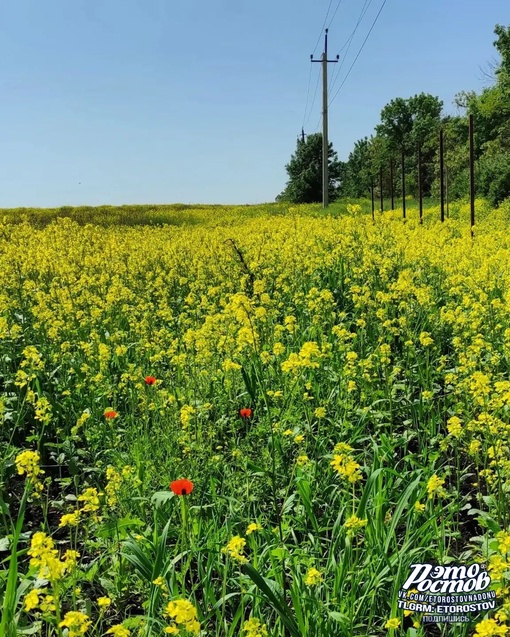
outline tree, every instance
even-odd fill
[[[342,194],[348,197],[358,198],[367,196],[371,185],[371,158],[370,141],[366,137],[355,142],[354,149],[350,154],[348,160],[345,165],[345,177],[342,184]]]
[[[394,154],[396,161],[400,164],[400,154],[403,150],[406,154],[405,170],[410,176],[407,186],[410,193],[417,194],[417,154],[418,144],[422,149],[422,182],[424,195],[429,196],[434,176],[433,160],[437,150],[439,129],[441,124],[441,114],[443,103],[439,98],[429,94],[422,93],[407,99],[396,98],[384,107],[381,113],[381,123],[376,126],[377,134],[386,140],[388,149]]]
[[[296,152],[292,156],[290,162],[285,166],[289,179],[283,192],[277,197],[277,201],[288,201],[294,203],[317,203],[322,201],[322,133],[317,133],[308,136],[306,140],[298,139]],[[330,141],[328,148],[328,161],[329,179],[328,192],[330,201],[334,201],[338,197],[344,170],[344,164],[338,160],[337,154]]]

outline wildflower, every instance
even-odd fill
[[[57,551],[54,548],[54,543],[51,537],[46,536],[45,532],[37,532],[32,536],[31,543],[31,547],[27,554],[31,557],[30,564],[31,567],[39,568],[39,578],[45,578],[54,582],[61,579],[66,569],[66,564],[59,560]]]
[[[15,461],[19,476],[26,473],[28,481],[33,485],[36,490],[37,497],[43,489],[43,485],[39,478],[39,476],[45,472],[39,467],[40,459],[39,452],[27,450],[22,452],[16,456]]]
[[[40,602],[39,606],[42,613],[46,613],[55,611],[55,609],[54,596],[50,595],[46,595]]]
[[[433,340],[428,332],[421,332],[419,339],[423,347],[427,347],[433,344],[435,340]]]
[[[418,501],[416,501],[414,505],[414,508],[415,512],[419,513],[423,512],[425,508],[425,504],[421,503]]]
[[[443,487],[445,480],[440,478],[435,474],[428,480],[427,485],[428,496],[431,500],[436,494],[438,498],[439,497],[445,497],[447,494]]]
[[[355,515],[351,515],[344,524],[344,526],[347,530],[347,534],[350,536],[355,535],[356,531],[360,530],[367,525],[368,519],[360,519]]]
[[[360,465],[351,458],[353,457],[342,455],[334,455],[334,457],[330,464],[339,475],[347,479],[352,484],[362,479],[362,473],[359,471]]]
[[[496,533],[496,538],[498,541],[498,547],[499,551],[503,554],[510,552],[510,533],[503,531]]]
[[[297,444],[299,444],[303,442],[304,440],[304,435],[300,434],[294,437],[294,442]]]
[[[237,561],[242,564],[248,562],[247,558],[243,554],[244,548],[246,544],[246,540],[239,536],[234,536],[222,550],[226,554],[233,559]]]
[[[249,535],[254,532],[263,530],[262,529],[262,527],[260,524],[256,523],[253,523],[249,524],[246,531],[246,535]]]
[[[90,487],[92,488],[86,488],[82,494],[78,496],[77,500],[86,503],[80,510],[80,512],[96,512],[99,508],[99,495],[96,488]]]
[[[164,586],[165,584],[163,577],[159,576],[153,581],[153,582],[154,585],[159,586]]]
[[[323,575],[315,568],[313,567],[308,570],[304,581],[307,586],[315,586],[323,581]]]
[[[229,359],[226,359],[223,363],[223,369],[226,371],[234,370],[238,370],[242,368],[242,366],[237,363],[236,363]]]
[[[73,550],[67,550],[64,556],[64,561],[65,569],[69,572],[75,568],[77,561],[80,555],[77,551]]]
[[[386,622],[384,627],[389,630],[390,629],[397,629],[400,625],[400,620],[397,618],[391,618]]]
[[[340,455],[348,453],[354,450],[353,449],[352,447],[346,443],[342,442],[335,444],[334,451],[335,453]]]
[[[180,496],[189,495],[193,490],[194,486],[193,482],[187,479],[177,479],[179,480],[171,481],[170,488],[175,495]]]
[[[61,518],[59,525],[59,528],[67,526],[77,526],[79,522],[80,516],[80,511],[78,510],[73,513],[68,514],[64,514]]]
[[[179,599],[174,601],[169,602],[165,610],[165,615],[169,616],[175,626],[184,628],[187,632],[198,635],[200,631],[200,624],[197,619],[197,612],[195,607],[187,600],[183,599]],[[178,634],[174,632],[173,634]]]
[[[471,441],[468,449],[468,453],[471,455],[476,455],[480,449],[481,447],[481,443],[480,441],[475,439]]]
[[[484,619],[476,625],[476,632],[474,633],[474,637],[504,637],[508,632],[508,627],[503,625],[498,624],[495,619]]]
[[[104,412],[104,416],[105,418],[110,420],[114,419],[118,417],[118,412],[112,409],[106,409]]]
[[[461,436],[462,432],[461,420],[456,416],[452,416],[448,421],[447,428],[449,433],[454,437],[458,438]]]
[[[60,628],[65,627],[69,629],[68,637],[80,637],[86,633],[92,622],[85,614],[79,611],[68,611],[59,625]]]
[[[44,473],[39,467],[40,457],[39,452],[27,450],[16,456],[15,462],[19,475],[27,474],[27,478],[31,480],[36,480],[39,474]]]
[[[326,417],[326,409],[323,407],[319,407],[315,409],[314,413],[315,417],[321,419]]]
[[[97,603],[100,609],[101,609],[108,607],[111,603],[111,599],[109,597],[105,596],[106,597],[100,597],[97,599]]]
[[[268,633],[266,625],[262,623],[259,619],[253,618],[248,619],[250,620],[245,621],[243,625],[242,632],[246,633],[245,637],[267,637]]]
[[[25,610],[26,612],[30,612],[32,610],[36,609],[39,604],[39,595],[44,591],[41,589],[34,589],[24,597]]]
[[[241,408],[243,409],[239,409],[239,416],[244,419],[248,419],[252,417],[253,411],[252,409],[248,408]]]
[[[304,455],[299,455],[296,460],[297,465],[301,467],[304,467],[310,464],[310,463],[309,459],[307,455],[303,454]]]
[[[106,634],[111,634],[115,637],[129,637],[130,635],[130,631],[121,624],[116,624],[106,631]]]
[[[156,378],[153,376],[146,376],[145,379],[145,383],[150,386],[155,384],[156,382]]]
[[[293,435],[294,432],[290,429],[288,429],[284,431],[282,435],[287,436]]]

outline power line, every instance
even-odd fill
[[[363,49],[370,35],[374,28],[383,9],[387,2],[387,0],[384,0],[379,11],[374,20],[371,27],[356,56],[347,73],[337,91],[331,100],[329,104],[330,106],[344,85],[351,72]]]
[[[329,14],[333,1],[334,0],[330,0],[330,1],[326,15],[322,26],[315,46],[313,51],[312,56],[314,55],[318,45],[324,32],[324,31]]]
[[[313,98],[309,113],[307,118],[303,125],[305,127],[309,120],[313,110],[313,106],[314,106],[317,93],[320,80],[320,71],[317,76],[317,80],[316,84]],[[312,64],[310,61],[310,65],[312,66]]]
[[[311,81],[312,69],[312,64],[310,61],[310,68],[308,80],[308,84],[306,102],[304,114],[302,127],[304,127],[305,123],[305,119],[307,114],[309,98]]]
[[[331,25],[342,2],[342,0],[339,0],[337,4],[336,8],[330,21],[328,25],[328,30],[331,26]]]
[[[344,45],[340,51],[340,54],[347,46],[347,51],[343,57],[341,62],[337,68],[333,78],[330,90],[332,92],[337,81],[346,59],[351,45],[358,28],[366,14],[373,0],[365,0],[364,4],[362,8],[356,24],[352,32]]]

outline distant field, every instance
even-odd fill
[[[25,221],[36,227],[43,227],[59,218],[70,218],[82,226],[89,223],[102,226],[125,225],[183,225],[212,224],[220,222],[242,222],[248,218],[266,215],[274,216],[289,215],[289,209],[307,215],[328,215],[337,216],[347,214],[347,205],[361,205],[362,213],[371,214],[371,201],[346,199],[332,203],[325,212],[320,204],[294,206],[286,203],[271,203],[256,205],[237,206],[181,204],[159,205],[89,206],[50,208],[26,208],[0,209],[0,218],[4,224],[20,223]],[[448,205],[446,215],[458,219],[460,209],[468,214],[469,208],[466,202],[454,202]],[[439,201],[434,199],[425,199],[424,210],[439,216]],[[410,216],[417,215],[418,201],[408,197],[406,204]],[[489,211],[489,207],[481,201],[477,204],[484,214]],[[384,199],[384,210],[389,212],[392,201]],[[402,200],[395,199],[395,208],[402,210]],[[378,199],[375,203],[375,209],[379,209],[380,203]]]
[[[371,202],[338,201],[326,211],[317,206],[138,206],[0,210],[0,412],[0,602],[0,635],[89,636],[309,637],[455,634],[506,635],[510,604],[508,581],[510,542],[510,204],[493,211],[480,200],[472,239],[467,202],[449,204],[449,219],[440,224],[438,201],[426,201],[423,226],[418,223],[417,201],[408,200],[405,224],[400,210],[371,215]],[[469,613],[468,624],[426,626],[422,612],[399,609],[399,592],[415,563],[487,564],[496,608]]]

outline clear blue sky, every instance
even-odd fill
[[[304,116],[311,56],[331,0],[11,0],[0,7],[0,151],[0,207],[140,203],[257,203],[274,200],[288,178],[284,167],[295,149]],[[389,0],[348,80],[330,107],[330,138],[341,159],[346,159],[356,139],[372,134],[383,106],[394,97],[406,97],[424,91],[441,97],[448,112],[456,112],[451,100],[458,91],[484,88],[482,70],[495,55],[493,30],[496,23],[510,24],[510,0]],[[363,4],[362,0],[342,0],[329,30],[329,54],[333,58],[351,34]],[[339,76],[342,80],[370,27],[383,0],[373,0],[349,50]],[[321,86],[304,132],[314,133],[320,118]],[[309,111],[321,64],[312,65]],[[322,38],[315,52],[320,57]],[[339,1],[332,0],[332,14]]]

